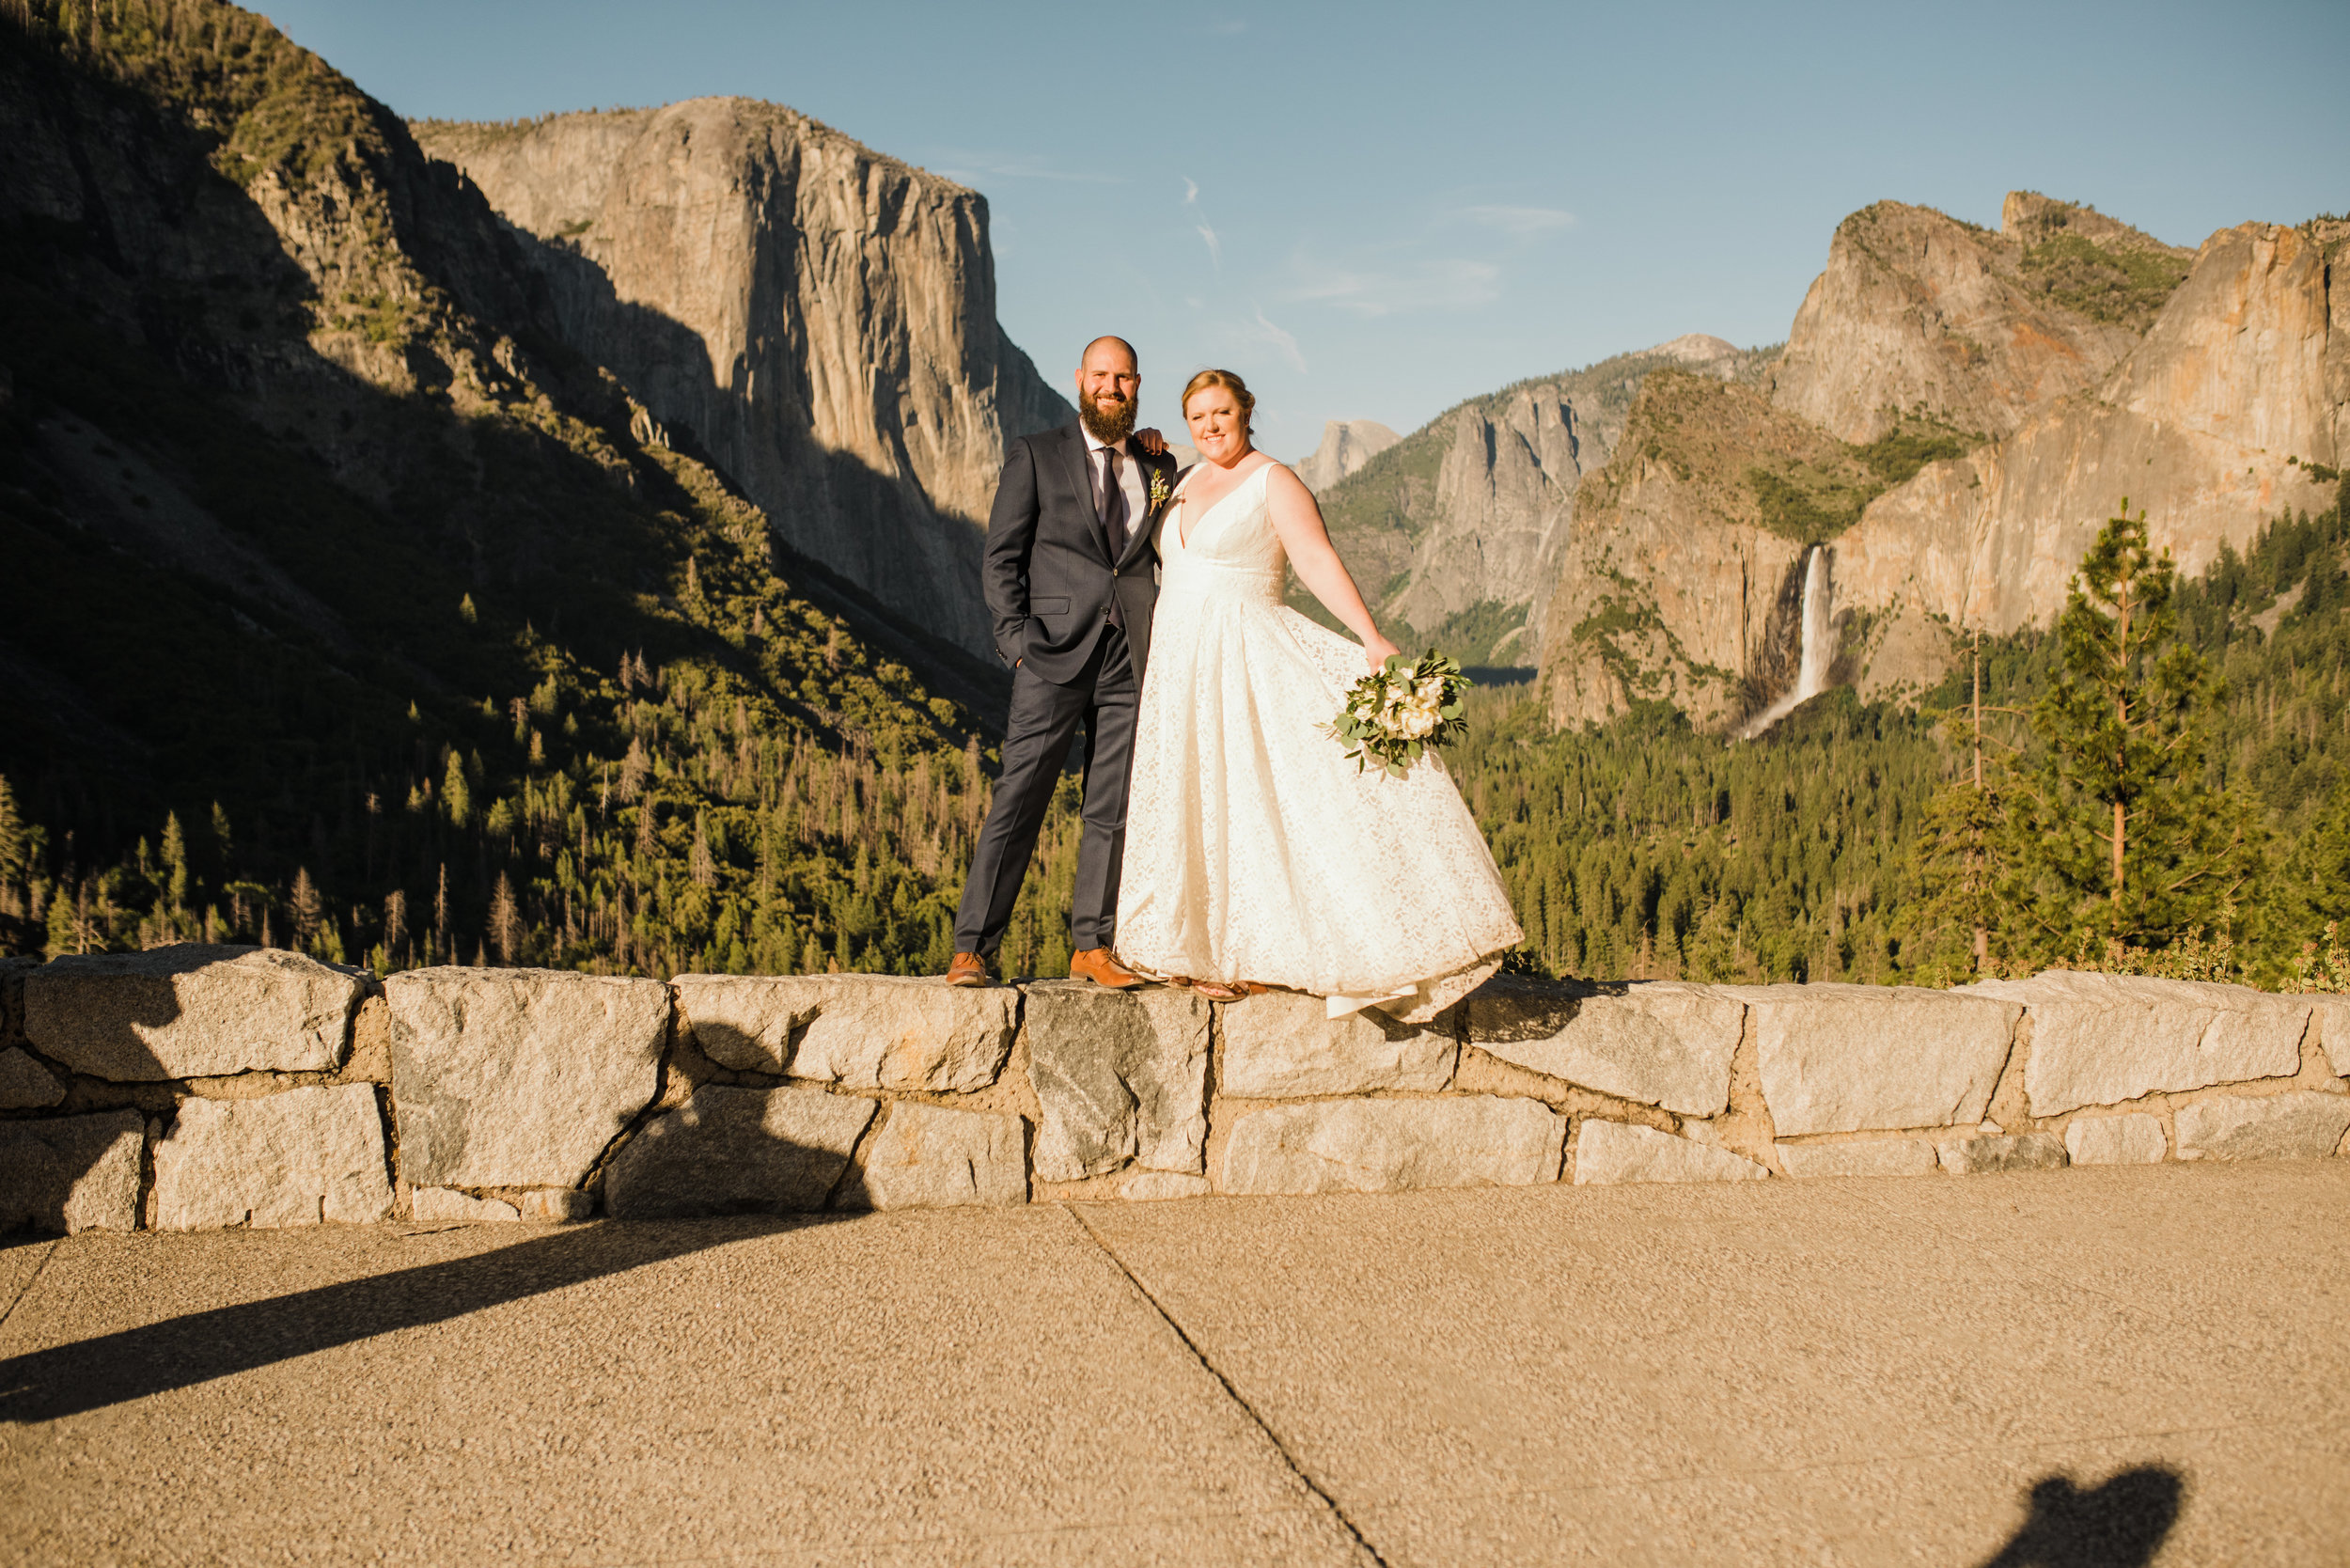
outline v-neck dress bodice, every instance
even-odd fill
[[[1195,510],[1180,485],[1160,531],[1161,593],[1241,597],[1266,607],[1278,606],[1283,599],[1288,569],[1287,556],[1268,520],[1266,491],[1274,464],[1269,463],[1246,476],[1212,505]]]
[[[1496,868],[1452,780],[1433,750],[1400,779],[1358,768],[1327,729],[1367,666],[1361,648],[1284,605],[1288,559],[1269,516],[1270,463],[1247,475],[1211,506],[1194,510],[1180,486],[1159,526],[1161,581],[1150,666],[1140,694],[1119,899],[1117,947],[1126,962],[1164,974],[1277,985],[1326,996],[1332,1017],[1373,1006],[1407,1022],[1426,1021],[1482,980],[1523,938]]]

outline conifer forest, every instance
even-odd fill
[[[1448,761],[1488,835],[1528,939],[1515,964],[1561,977],[1943,983],[2069,961],[2282,985],[2321,982],[2340,961],[2332,926],[2350,917],[2350,522],[2339,502],[2323,515],[2280,518],[2249,550],[2171,589],[2157,635],[2128,650],[2150,703],[2167,706],[2169,775],[2145,780],[2129,864],[2146,886],[2198,855],[2209,874],[2119,913],[2099,875],[2110,837],[2086,857],[2062,814],[2082,785],[2065,776],[2067,649],[2100,615],[2089,598],[2055,628],[1989,641],[1915,703],[1865,703],[1837,689],[1748,743],[1700,732],[1662,704],[1585,731],[1550,732],[1531,685],[1495,685],[1474,694],[1470,732]],[[269,942],[381,970],[446,962],[577,966],[603,972],[938,972],[950,953],[952,914],[995,760],[985,734],[848,637],[840,622],[716,552],[687,555],[678,609],[752,659],[753,675],[714,657],[621,651],[603,671],[561,655],[525,623],[487,630],[468,596],[453,623],[503,646],[511,683],[428,715],[419,706],[356,720],[308,763],[321,797],[290,813],[230,771],[219,790],[128,822],[12,780],[0,794],[0,928],[12,950],[55,954],[196,939]],[[1074,774],[1056,799],[1002,963],[1008,975],[1061,973],[1077,827]],[[264,693],[285,673],[243,664],[232,677]],[[2104,829],[2110,807],[2088,799],[2089,827]]]

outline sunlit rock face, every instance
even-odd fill
[[[1322,440],[1314,453],[1299,463],[1294,470],[1310,490],[1320,491],[1356,472],[1375,455],[1396,444],[1400,437],[1385,425],[1370,420],[1327,420]]]
[[[2327,286],[2326,245],[2311,229],[2250,223],[2214,234],[2198,252],[2192,273],[2163,307],[2143,340],[2092,388],[2040,407],[2009,437],[1927,469],[1875,501],[1837,546],[1839,596],[1854,605],[1909,607],[1996,633],[2050,621],[2062,605],[2068,579],[2101,525],[2123,501],[2147,514],[2151,541],[2191,574],[2211,565],[2223,546],[2243,550],[2264,524],[2289,509],[2318,509],[2332,499],[2308,465],[2340,463],[2350,400],[2350,302]]]
[[[569,346],[616,372],[676,442],[693,442],[768,512],[783,540],[926,628],[979,652],[990,646],[977,568],[988,507],[1008,440],[1074,417],[998,325],[986,200],[977,193],[882,155],[780,104],[712,97],[649,110],[564,114],[515,125],[421,123],[413,128],[428,152],[459,165],[520,232],[551,290]]]
[[[1886,434],[1904,412],[1922,411],[1960,430],[1998,436],[2016,431],[2036,405],[2092,385],[2134,347],[2138,335],[2123,323],[2097,321],[2029,290],[2021,270],[2022,240],[2013,234],[1992,233],[1930,209],[1888,201],[1874,204],[1843,220],[1831,242],[1827,262],[1799,308],[1774,378],[1774,400],[1848,442],[1866,443]]]
[[[1558,723],[1603,721],[1639,697],[1667,698],[1703,724],[1730,725],[1763,697],[1793,691],[1787,561],[1807,542],[1825,545],[1836,649],[1825,679],[1873,698],[1915,690],[1939,678],[1959,635],[2051,623],[2083,552],[2125,499],[2186,574],[2200,572],[2284,512],[2331,505],[2329,475],[2350,452],[2350,291],[2330,283],[2350,224],[2326,219],[2296,227],[2252,223],[2219,231],[2189,254],[2086,208],[2014,192],[1997,234],[1922,209],[1882,202],[1845,220],[1761,395],[1746,404],[1730,385],[1709,396],[1691,379],[1651,378],[1606,466],[1585,478],[1551,597],[1543,650],[1551,713]],[[1807,520],[1768,505],[1771,473],[1800,478],[1822,506]]]

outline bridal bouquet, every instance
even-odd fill
[[[1376,762],[1389,776],[1402,777],[1429,746],[1441,746],[1466,731],[1463,702],[1470,682],[1456,661],[1432,648],[1414,663],[1399,653],[1389,657],[1380,670],[1365,676],[1350,689],[1344,708],[1325,729],[1340,742],[1353,744],[1345,756],[1357,760],[1359,771]]]

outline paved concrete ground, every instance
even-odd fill
[[[2350,1162],[2093,1169],[1978,1178],[1496,1191],[579,1227],[383,1228],[17,1241],[0,1255],[0,1555],[10,1560],[835,1563],[2319,1563],[2350,1561]]]

